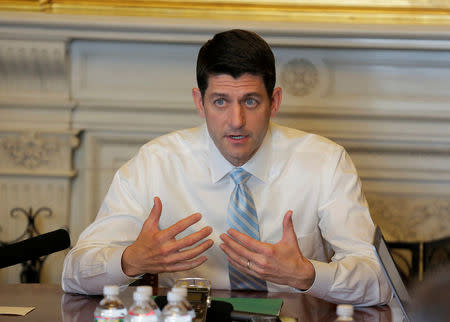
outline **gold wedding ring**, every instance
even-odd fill
[[[250,260],[248,260],[247,263],[247,269],[250,270]]]

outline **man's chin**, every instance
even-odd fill
[[[235,166],[240,166],[246,163],[250,158],[248,154],[246,153],[236,153],[232,154],[228,154],[226,158],[227,160]]]

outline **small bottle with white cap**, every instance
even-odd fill
[[[148,300],[148,304],[152,307],[158,316],[159,318],[161,315],[161,311],[158,306],[152,298],[153,294],[153,289],[151,286],[147,286],[146,285],[142,286],[137,286],[135,293],[136,292],[141,293],[148,294],[149,298]]]
[[[337,319],[335,320],[336,322],[347,321],[353,321],[353,306],[348,304],[338,304],[336,308]]]
[[[190,302],[187,299],[187,288],[185,287],[174,287],[172,288],[172,292],[174,292],[178,293],[182,296],[182,300],[181,303],[185,308],[188,312],[193,320],[196,318],[196,313]]]
[[[124,322],[127,315],[127,310],[124,305],[122,301],[118,298],[119,292],[119,287],[116,285],[105,285],[103,289],[104,298],[102,299],[94,312],[94,321],[98,322],[109,321],[113,320],[120,322]]]
[[[175,292],[169,291],[167,294],[167,298],[168,302],[162,311],[162,322],[192,322],[192,318],[181,302],[183,298],[181,294]]]
[[[134,302],[129,309],[128,314],[128,322],[158,322],[160,317],[160,311],[158,307],[155,302],[151,299],[152,293],[152,287],[138,287],[136,291],[133,294],[133,298]]]

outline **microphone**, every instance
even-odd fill
[[[232,311],[231,314],[231,320],[234,321],[240,321],[251,322],[255,321],[260,322],[264,321],[271,322],[279,322],[281,321],[279,317],[275,315],[271,315],[259,313],[255,313],[240,311]]]
[[[65,229],[59,229],[54,231],[36,236],[13,244],[0,247],[0,268],[11,266],[31,259],[34,259],[51,254],[58,251],[64,250],[70,246],[70,237],[68,233]]]
[[[211,302],[211,306],[208,308],[206,316],[206,322],[231,322],[232,320],[231,316],[233,309],[233,305],[227,302],[216,300],[212,300]]]
[[[232,304],[223,301],[215,300],[211,300],[211,306],[207,310],[206,317],[206,322],[232,322],[231,316],[233,309]],[[165,305],[167,305],[167,300],[166,296],[156,296],[154,300],[162,312]]]

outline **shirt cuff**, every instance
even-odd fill
[[[138,275],[137,277],[129,277],[123,272],[121,263],[122,255],[125,250],[127,246],[115,248],[106,264],[107,264],[107,273],[111,276],[112,284],[116,284],[122,286],[126,286],[134,281],[142,275]]]
[[[309,260],[314,267],[315,271],[315,278],[313,283],[309,289],[305,290],[295,289],[297,292],[309,294],[315,297],[322,298],[329,293],[330,288],[333,282],[334,270],[329,263],[326,263],[314,260]]]

